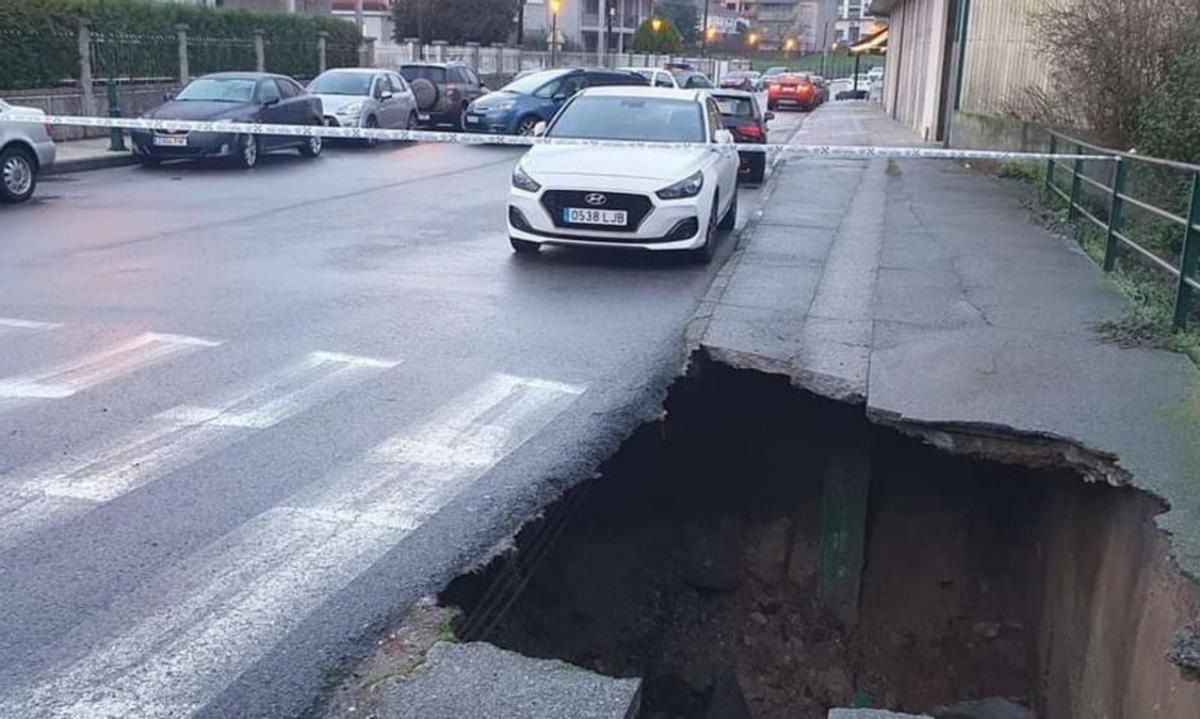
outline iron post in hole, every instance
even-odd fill
[[[107,81],[108,117],[113,118],[121,117],[120,113],[119,100],[116,80],[110,76]],[[124,137],[122,129],[114,127],[110,129],[110,144],[109,151],[118,152],[123,152],[127,151],[124,141]]]

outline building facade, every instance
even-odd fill
[[[625,51],[638,27],[653,15],[653,0],[562,0],[557,19],[557,30],[560,47],[569,50],[596,52],[604,36],[609,38],[609,48],[617,52]],[[524,31],[527,39],[534,36],[545,37],[548,42],[553,20],[549,0],[527,0],[524,9]]]
[[[883,27],[870,12],[871,0],[836,0],[837,6],[836,10],[837,16],[833,37],[833,41],[842,44],[851,44],[857,42],[860,38],[872,35]]]

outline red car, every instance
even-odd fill
[[[768,86],[768,109],[774,110],[784,106],[797,107],[806,112],[811,111],[817,103],[817,89],[810,75],[806,73],[792,73],[776,76]]]

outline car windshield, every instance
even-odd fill
[[[754,117],[754,113],[753,106],[749,98],[728,97],[716,96],[714,98],[722,115],[741,117]]]
[[[424,79],[436,85],[446,83],[446,69],[442,67],[418,65],[410,65],[408,66],[403,66],[400,71],[402,76],[410,83],[419,79]]]
[[[319,76],[311,82],[308,89],[313,93],[337,95],[364,96],[368,95],[371,82],[373,76],[367,73],[329,72]]]
[[[239,103],[250,102],[254,96],[256,81],[242,78],[200,78],[189,84],[176,96],[175,100],[190,101],[205,101]]]
[[[515,80],[504,86],[500,91],[526,95],[531,94],[540,88],[545,84],[557,78],[562,74],[561,71],[545,71],[541,72],[537,72]]]
[[[694,101],[645,97],[583,96],[570,103],[556,119],[547,133],[548,137],[568,138],[676,142],[705,142],[703,117],[700,105]]]
[[[787,68],[783,67],[772,67],[767,70],[766,75],[769,76],[775,76],[783,74],[787,72]]]

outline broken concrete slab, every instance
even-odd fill
[[[407,676],[381,683],[380,719],[557,719],[564,717],[583,719],[630,719],[637,714],[641,679],[621,679],[602,676],[561,661],[530,658],[483,643],[442,643],[434,644],[427,654],[426,661]]]

